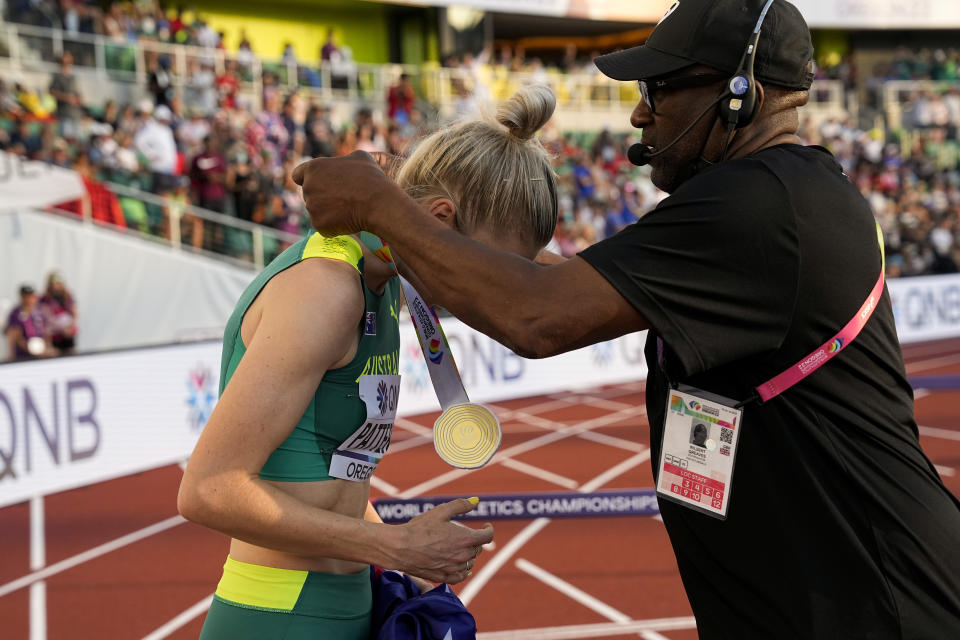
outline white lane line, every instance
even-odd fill
[[[498,553],[475,574],[459,596],[466,606],[472,599],[513,555],[524,544],[551,521],[547,518],[538,518],[522,530],[517,535],[504,545],[503,549]],[[584,493],[593,491],[623,472],[649,458],[651,452],[647,451],[630,458],[605,472],[580,487],[577,491]],[[575,638],[580,636],[569,636]]]
[[[954,468],[940,465],[935,465],[936,469],[941,476],[952,477],[956,475],[956,472]]]
[[[564,401],[571,405],[584,404],[608,410],[616,411],[635,405],[612,400],[596,391],[589,391],[585,392],[573,392],[567,395],[561,394],[552,394],[548,397]]]
[[[953,354],[945,356],[912,363],[906,365],[906,372],[908,375],[914,373],[928,370],[960,362],[960,354]]]
[[[620,475],[650,459],[651,453],[649,449],[633,456],[609,469],[603,473],[580,487],[579,491],[584,493],[593,492]]]
[[[916,401],[926,397],[932,395],[932,392],[924,389],[914,390],[914,400]]]
[[[432,437],[420,436],[413,436],[404,440],[396,442],[391,442],[387,453],[393,454],[427,444],[432,443]]]
[[[583,639],[626,635],[632,633],[640,633],[652,631],[688,630],[697,628],[695,618],[690,617],[634,621],[624,624],[606,623],[525,629],[477,633],[476,640],[585,640]]]
[[[951,430],[922,426],[918,426],[919,434],[923,436],[958,441],[960,441],[960,431]]]
[[[526,463],[510,458],[501,461],[501,465],[514,470],[571,490],[575,489],[580,485],[577,481]]]
[[[547,433],[499,452],[485,468],[524,452],[539,448],[545,445],[609,423],[617,422],[632,415],[641,415],[645,412],[643,407],[631,407],[631,408],[584,422],[580,424]],[[428,491],[475,472],[477,470],[465,469],[453,469],[401,492],[400,497],[405,498],[422,495]]]
[[[148,635],[144,636],[142,640],[163,640],[178,630],[209,609],[214,595],[212,594],[181,613]]]
[[[177,515],[93,548],[42,569],[23,576],[4,585],[0,586],[0,597],[67,570],[143,539],[188,521]]]
[[[547,518],[538,518],[529,524],[505,544],[501,550],[497,553],[481,568],[473,576],[458,595],[465,606],[469,604],[472,600],[487,583],[521,547],[538,533],[551,521]]]
[[[433,435],[433,430],[429,427],[423,426],[411,420],[403,418],[396,418],[394,424],[396,426],[416,434],[416,435],[432,439]]]
[[[641,443],[632,441],[598,432],[590,431],[578,434],[579,438],[622,449],[637,452],[645,451],[647,447]]]
[[[501,421],[513,420],[516,414],[520,413],[531,414],[543,413],[563,408],[569,407],[570,401],[563,399],[552,399],[526,407],[518,409],[509,409],[495,404],[483,403],[493,410]]]
[[[371,476],[370,479],[371,486],[383,492],[392,497],[397,495],[399,492],[398,488],[376,476]]]
[[[614,622],[622,624],[629,623],[632,619],[627,615],[558,577],[522,558],[518,558],[515,563],[517,568],[595,612]]]

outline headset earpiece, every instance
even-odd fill
[[[737,70],[729,82],[718,108],[723,121],[731,130],[742,128],[750,124],[755,117],[758,107],[756,80],[754,74],[754,65],[760,31],[766,15],[775,0],[767,0],[754,30],[748,42]]]
[[[756,115],[758,104],[756,82],[752,73],[739,73],[731,78],[725,91],[726,95],[718,106],[723,122],[734,128],[741,128],[750,124]]]

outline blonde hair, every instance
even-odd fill
[[[551,89],[541,85],[531,85],[522,88],[498,107],[495,121],[490,115],[462,122],[436,132],[422,140],[410,156],[397,170],[396,181],[409,195],[422,202],[442,197],[450,198],[457,206],[454,226],[463,233],[469,233],[479,228],[490,228],[496,235],[515,234],[542,247],[553,237],[557,219],[556,178],[547,151],[534,135],[551,118],[557,102]]]

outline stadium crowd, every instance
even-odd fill
[[[168,56],[149,56],[148,97],[133,104],[92,104],[84,100],[72,71],[73,56],[67,51],[45,94],[38,94],[0,77],[0,148],[79,171],[88,187],[90,212],[95,219],[169,238],[171,220],[179,220],[181,241],[197,247],[248,259],[252,250],[250,233],[233,233],[191,214],[187,204],[299,235],[309,226],[291,171],[303,158],[345,154],[357,149],[403,155],[413,141],[434,125],[434,107],[418,96],[412,80],[404,75],[387,93],[387,104],[357,110],[349,120],[335,118],[329,106],[280,84],[280,77],[264,67],[262,109],[241,97],[239,89],[253,52],[242,33],[240,54],[216,73],[212,62],[200,55],[189,59],[188,76],[178,91]],[[851,122],[829,120],[817,126],[808,121],[801,132],[807,143],[829,147],[870,202],[886,234],[889,276],[953,272],[960,261],[960,140],[960,88],[947,84],[942,91],[912,94],[900,129],[863,131]],[[560,179],[560,219],[553,248],[569,256],[638,219],[662,198],[641,170],[629,164],[624,155],[632,137],[608,132],[562,132],[549,125],[542,133]],[[198,16],[185,19],[182,9],[167,13],[157,1],[112,3],[104,13],[97,3],[74,0],[15,0],[7,5],[8,19],[132,41],[143,38],[222,49],[224,34],[215,32]],[[464,70],[457,92],[456,113],[473,113],[488,96],[490,78],[501,72],[522,72],[533,81],[547,81],[543,64],[517,47],[447,58],[443,65]],[[867,89],[886,79],[955,80],[960,72],[959,52],[898,50],[890,64],[875,68]],[[839,58],[819,71],[819,76],[856,84],[857,71],[848,58]],[[112,192],[104,183],[134,186],[163,198],[163,207]],[[555,63],[558,71],[594,70],[572,47]],[[320,45],[318,59],[335,60],[346,47],[336,45],[331,30]],[[296,62],[296,51],[286,46],[284,60]],[[81,202],[64,206],[80,214]]]

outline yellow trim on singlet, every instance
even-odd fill
[[[318,233],[314,233],[307,242],[301,255],[301,259],[320,257],[342,261],[352,265],[359,272],[359,264],[363,254],[361,246],[355,239],[348,235],[328,237],[323,236]]]
[[[308,571],[277,568],[258,565],[237,561],[228,555],[224,568],[224,572],[215,592],[218,597],[243,606],[280,611],[292,611],[297,602],[308,575]]]

